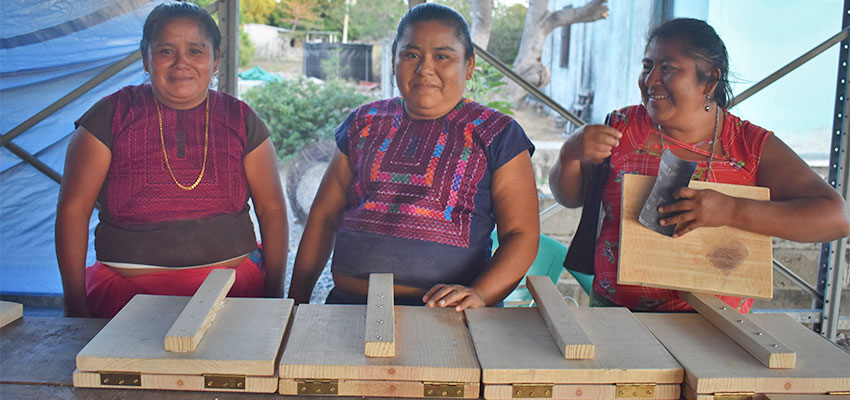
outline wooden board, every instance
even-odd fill
[[[749,315],[741,314],[714,295],[685,292],[680,292],[680,297],[684,300],[702,316],[763,364],[770,368],[794,368],[796,361],[796,352],[787,346],[760,327],[751,320]]]
[[[584,385],[554,385],[551,393],[551,397],[546,398],[575,400],[598,399],[617,399],[616,385],[586,384]],[[512,399],[514,388],[512,385],[484,385],[484,399]],[[646,398],[657,399],[680,399],[681,385],[667,384],[669,385],[656,385],[653,389],[653,396]],[[639,398],[637,397],[623,397],[626,398]]]
[[[480,379],[480,369],[469,334],[464,323],[463,315],[451,309],[402,306],[395,306],[396,345],[396,356],[387,358],[367,358],[363,351],[363,339],[365,331],[365,305],[328,305],[306,304],[297,308],[290,333],[280,362],[281,394],[298,394],[288,390],[284,380],[310,379],[330,379],[362,381],[393,381],[477,383]],[[474,393],[465,393],[465,396],[479,397],[476,389]],[[388,396],[394,396],[389,392],[382,392]]]
[[[425,384],[420,381],[371,380],[338,380],[338,387],[337,396],[363,396],[382,397],[405,398],[421,398],[425,389]],[[279,394],[293,395],[295,394],[306,395],[308,394],[298,392],[298,380],[294,379],[280,379],[279,386]],[[480,391],[480,382],[467,382],[463,384],[463,396],[458,398],[477,398]],[[447,397],[438,395],[437,397]]]
[[[0,329],[0,382],[30,385],[40,384],[51,385],[72,385],[72,372],[75,367],[75,356],[108,322],[104,319],[82,318],[46,317],[29,316]]]
[[[482,381],[486,388],[490,384],[589,384],[638,383],[681,384],[683,376],[683,368],[626,308],[578,308],[574,310],[576,318],[595,345],[595,358],[587,360],[569,360],[564,358],[551,336],[538,310],[531,308],[482,308],[465,311],[478,358],[483,370]]]
[[[654,177],[626,174],[623,179],[618,283],[690,291],[767,299],[772,298],[772,246],[770,237],[740,230],[730,227],[702,227],[675,239],[652,231],[640,224],[637,219],[654,182]],[[769,200],[769,192],[767,188],[692,181],[688,186],[697,189],[712,189],[731,196],[761,200]]]
[[[395,331],[393,274],[389,273],[370,273],[366,311],[364,347],[365,355],[369,357],[395,357]]]
[[[749,317],[761,327],[797,352],[796,366],[792,369],[771,369],[764,366],[699,314],[661,314],[641,313],[636,316],[654,334],[685,368],[685,383],[696,392],[691,395],[736,392],[783,394],[813,394],[846,391],[850,391],[850,355],[784,314],[754,314]]]
[[[75,387],[100,388],[140,389],[180,390],[197,391],[209,390],[219,392],[226,392],[273,393],[277,391],[278,381],[277,376],[246,376],[244,388],[225,389],[221,388],[209,389],[205,387],[203,375],[159,374],[140,374],[141,381],[139,387],[131,387],[102,384],[100,374],[95,372],[84,372],[76,369],[73,374],[73,381]]]
[[[594,345],[575,318],[574,310],[566,302],[549,277],[545,276],[528,276],[526,280],[528,289],[532,295],[539,311],[561,353],[568,359],[590,359],[594,357],[595,349]]]
[[[164,336],[189,301],[190,297],[136,295],[77,356],[77,368],[82,371],[129,371],[154,374],[233,374],[259,376],[272,376],[275,372],[276,360],[283,336],[293,305],[292,299],[230,298],[226,299],[213,324],[196,350],[191,353],[177,353],[165,351],[163,344]]]
[[[850,400],[850,394],[836,395],[828,395],[824,394],[818,395],[802,395],[796,394],[792,395],[786,394],[769,394],[764,396],[764,400]]]
[[[0,301],[0,328],[1,328],[23,316],[23,305],[19,303],[10,302],[6,301]]]
[[[223,303],[225,297],[235,281],[235,270],[225,268],[212,270],[193,296],[166,334],[164,344],[165,350],[175,352],[192,352],[196,349],[204,334],[210,326],[213,319]]]

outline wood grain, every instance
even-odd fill
[[[789,394],[815,394],[850,390],[850,355],[810,330],[783,314],[754,314],[749,316],[753,321],[776,338],[797,351],[796,367],[792,369],[772,369],[764,366],[699,314],[664,314],[642,313],[635,316],[654,334],[685,368],[685,382],[696,394],[707,395],[716,393],[739,392]]]
[[[772,297],[772,246],[770,237],[749,232],[730,227],[701,227],[678,238],[673,238],[651,231],[639,223],[637,219],[654,182],[654,177],[626,174],[623,179],[618,283],[699,292],[768,299]],[[731,196],[761,200],[769,200],[768,188],[692,181],[688,186],[695,189],[711,189]]]
[[[206,388],[204,384],[204,377],[200,375],[162,374],[141,374],[141,387],[133,387],[102,385],[100,381],[100,374],[95,372],[85,372],[76,369],[73,373],[74,387],[101,388],[141,389],[179,390],[184,391],[202,391],[248,393],[273,393],[277,391],[279,379],[275,376],[266,377],[246,376],[244,389],[223,389],[219,388],[211,389]]]
[[[767,394],[764,396],[764,400],[850,400],[850,394],[834,395],[823,394],[819,395],[807,395],[795,394],[791,395],[787,394]]]
[[[165,351],[162,344],[165,334],[189,301],[190,297],[137,295],[81,350],[76,359],[77,368],[82,371],[129,371],[156,374],[234,374],[258,376],[271,376],[275,373],[276,360],[293,305],[292,299],[237,298],[227,298],[217,315],[216,319],[195,351],[191,353],[178,353]]]
[[[209,274],[178,317],[165,336],[164,346],[165,350],[175,352],[192,352],[196,349],[204,334],[209,328],[216,313],[220,308],[227,294],[235,281],[235,269],[214,269]]]
[[[482,369],[482,381],[486,388],[488,384],[531,384],[535,383],[576,384],[646,383],[667,384],[678,384],[682,382],[683,370],[679,364],[634,316],[626,308],[578,308],[574,310],[576,318],[595,345],[595,358],[585,360],[566,360],[560,352],[539,312],[532,308],[480,308],[466,311],[469,328]]]
[[[1,328],[23,316],[23,305],[19,303],[10,302],[6,301],[0,301],[0,328]]]
[[[558,384],[553,385],[551,398],[555,399],[570,400],[583,400],[594,399],[605,400],[617,398],[616,389],[616,385],[591,384],[579,385],[575,384],[567,385]],[[485,385],[484,390],[484,399],[513,399],[513,385]],[[662,400],[679,400],[681,389],[680,385],[667,384],[669,385],[656,385],[654,389],[654,395],[649,399]]]
[[[771,335],[752,321],[749,315],[742,314],[713,295],[684,292],[680,292],[680,296],[701,315],[765,366],[771,368],[794,368],[796,361],[796,352]]]
[[[576,320],[573,310],[566,302],[549,277],[545,276],[528,276],[526,280],[528,290],[532,295],[543,319],[559,349],[566,359],[590,359],[594,357],[595,350],[594,345],[581,326]]]
[[[459,382],[478,382],[480,378],[480,369],[471,339],[464,323],[463,316],[452,309],[403,306],[395,306],[397,356],[389,358],[373,358],[364,356],[362,341],[365,333],[365,305],[328,305],[306,304],[298,306],[281,360],[279,372],[281,379],[325,379]]]
[[[396,353],[395,342],[394,290],[393,285],[393,275],[389,273],[370,273],[366,311],[365,346],[365,356],[370,357],[394,357]]]
[[[338,396],[360,396],[381,397],[404,398],[423,398],[424,384],[420,381],[371,380],[339,380],[338,385]],[[303,395],[303,393],[298,393],[297,386],[298,381],[294,379],[280,379],[279,388],[280,395]],[[468,382],[464,384],[464,394],[462,398],[478,398],[480,386],[480,382]]]

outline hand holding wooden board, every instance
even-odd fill
[[[772,246],[770,237],[729,227],[701,227],[681,237],[671,238],[649,230],[638,222],[638,216],[654,182],[652,177],[627,174],[623,177],[618,283],[680,290],[768,299],[772,297]],[[768,188],[691,181],[689,187],[696,189],[711,189],[730,196],[769,201],[769,192]]]

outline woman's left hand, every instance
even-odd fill
[[[679,237],[699,227],[712,227],[728,225],[735,208],[735,199],[731,197],[710,189],[700,190],[684,187],[679,190],[674,197],[680,200],[659,207],[659,213],[680,213],[674,216],[662,218],[659,222],[662,226],[677,225],[673,238]]]
[[[469,308],[476,308],[485,307],[486,304],[482,296],[473,288],[461,285],[436,284],[423,297],[423,301],[429,308],[440,307],[446,307],[455,306],[455,311],[459,312]]]

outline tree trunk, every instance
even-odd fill
[[[471,36],[473,42],[486,50],[489,40],[493,19],[493,0],[469,0],[469,3],[472,16]]]
[[[530,0],[519,50],[514,63],[514,71],[534,86],[543,87],[549,83],[551,76],[549,70],[541,64],[541,60],[544,41],[547,35],[557,28],[575,23],[589,22],[608,17],[608,9],[605,0],[594,0],[579,8],[568,6],[553,12],[548,11],[548,0]],[[522,102],[527,92],[512,81],[508,81],[505,92],[509,100],[515,104]]]

